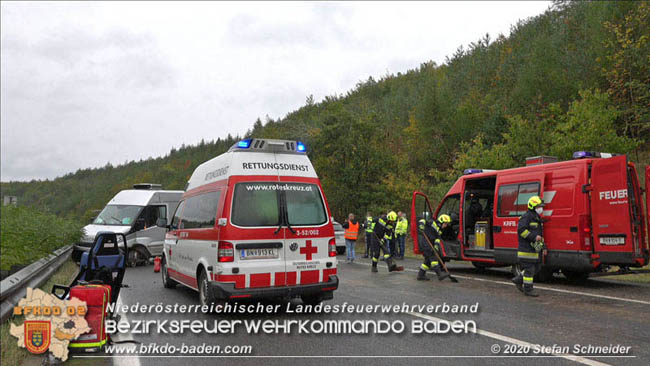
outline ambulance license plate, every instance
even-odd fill
[[[600,244],[603,245],[624,245],[625,243],[625,238],[623,237],[600,237]]]
[[[260,259],[278,259],[278,252],[276,248],[260,248],[258,249],[241,249],[240,254],[241,259],[245,260]]]

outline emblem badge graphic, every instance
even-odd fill
[[[290,244],[290,250],[292,251],[296,251],[298,247],[298,243],[296,242],[294,242]]]
[[[25,346],[29,352],[36,354],[44,353],[48,348],[50,344],[51,326],[50,321],[24,321]]]

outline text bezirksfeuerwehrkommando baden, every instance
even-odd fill
[[[416,305],[404,303],[392,305],[386,304],[351,304],[346,302],[342,304],[325,304],[321,303],[317,305],[291,304],[264,304],[260,303],[250,304],[230,303],[210,305],[162,304],[141,304],[139,302],[131,305],[110,303],[108,312],[119,313],[139,313],[143,314],[203,313],[242,314],[284,313],[289,314],[302,314],[306,313],[327,314],[370,314],[381,313],[385,314],[412,313],[447,314],[474,314],[478,313],[479,304],[448,304],[444,302],[440,304],[425,304]]]

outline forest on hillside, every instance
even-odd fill
[[[360,81],[355,88],[344,94],[329,96],[318,102],[309,95],[304,106],[280,119],[257,120],[245,137],[295,139],[307,143],[309,155],[320,177],[333,214],[339,219],[349,212],[362,214],[367,210],[408,209],[413,190],[422,190],[438,200],[466,167],[499,169],[523,165],[527,156],[552,155],[568,160],[574,151],[585,150],[625,153],[642,166],[650,163],[650,5],[646,2],[586,2],[557,1],[544,13],[513,25],[509,36],[487,34],[469,45],[460,47],[441,64],[425,62],[415,69]],[[241,137],[207,136],[200,144],[173,149],[164,157],[93,169],[82,169],[53,180],[1,183],[2,195],[18,196],[20,203],[72,218],[86,220],[118,191],[139,182],[162,183],[166,189],[183,189],[195,166],[225,151]]]

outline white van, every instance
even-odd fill
[[[161,255],[166,231],[165,227],[158,226],[157,221],[162,218],[167,222],[176,208],[184,191],[161,190],[162,186],[158,184],[143,183],[134,185],[133,189],[121,191],[112,198],[91,224],[85,226],[81,242],[75,244],[73,248],[72,259],[78,262],[83,252],[87,252],[91,246],[97,233],[103,231],[107,231],[126,234],[129,256],[127,263],[132,266],[147,261],[150,257]]]
[[[161,270],[164,287],[170,288],[182,284],[198,291],[201,304],[206,305],[233,299],[269,297],[286,298],[301,297],[305,303],[314,303],[333,298],[333,291],[338,288],[336,246],[329,208],[318,178],[301,142],[263,139],[245,139],[234,145],[229,151],[202,164],[192,174],[186,191],[171,222],[166,238]]]

